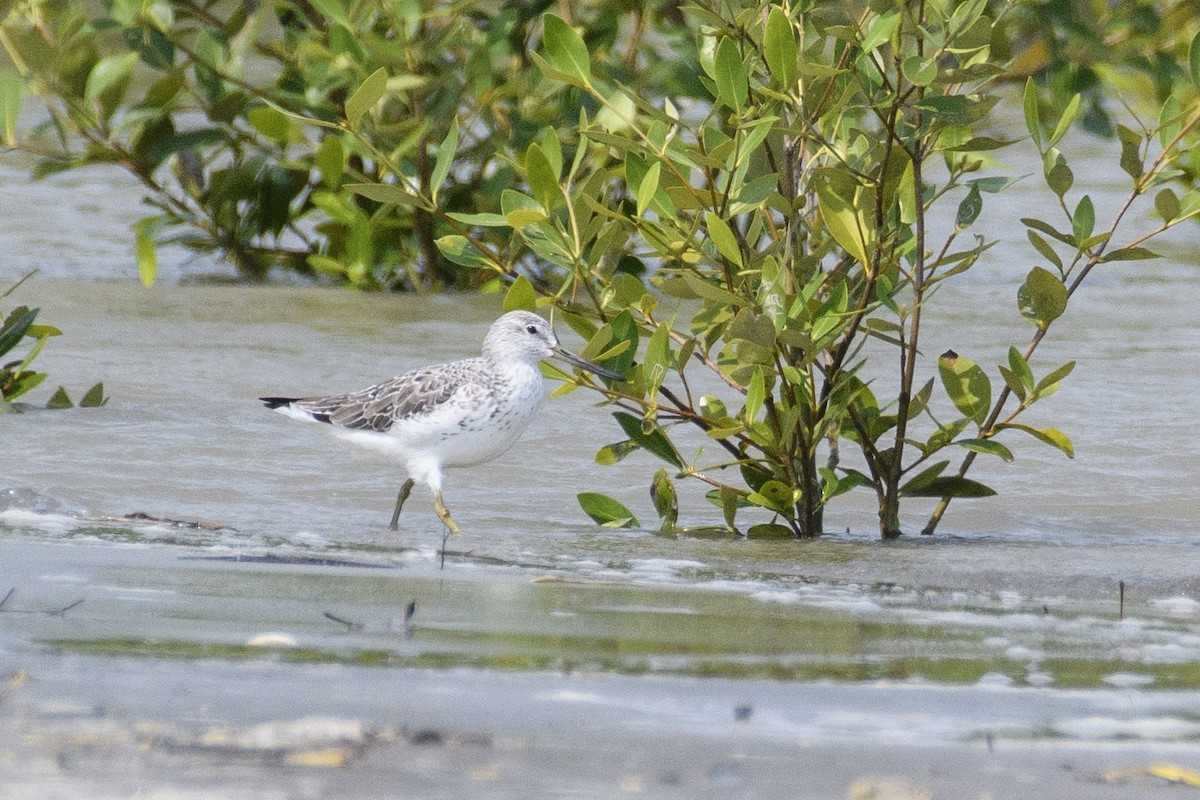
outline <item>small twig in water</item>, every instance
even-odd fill
[[[1123,620],[1124,614],[1125,584],[1124,580],[1119,580],[1118,587],[1119,585],[1119,620]]]
[[[15,586],[6,593],[3,599],[0,599],[0,611],[6,610],[3,607],[15,592]]]
[[[14,691],[22,686],[27,680],[29,676],[28,670],[20,669],[9,681],[3,689],[0,689],[0,705]]]
[[[416,600],[414,599],[409,602],[405,608],[402,620],[403,628],[403,633],[406,638],[412,636],[412,631],[411,620],[415,614],[416,606]]]
[[[347,630],[354,632],[361,631],[364,627],[363,623],[349,620],[339,617],[328,611],[323,612],[324,617],[330,620],[346,626]]]
[[[86,598],[80,598],[68,605],[59,609],[51,610],[44,612],[50,616],[55,616],[62,617],[69,611],[83,603]]]

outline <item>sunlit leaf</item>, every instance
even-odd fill
[[[772,510],[790,519],[795,515],[794,501],[795,494],[793,489],[779,480],[771,479],[764,482],[757,490],[750,493],[747,498],[752,504]]]
[[[386,69],[381,67],[366,78],[346,101],[345,106],[345,113],[347,122],[351,128],[355,128],[360,120],[386,93],[388,77]]]
[[[151,233],[152,220],[143,220],[133,225],[135,237],[135,255],[140,281],[145,286],[151,286],[155,282],[157,271],[157,252],[156,245]]]
[[[968,418],[982,425],[990,409],[991,399],[991,389],[990,382],[985,372],[974,362],[951,351],[948,351],[938,358],[938,371],[947,393],[957,409]]]
[[[636,200],[637,216],[643,216],[652,203],[657,192],[661,170],[661,163],[656,161],[646,171],[637,189]]]
[[[1054,428],[1037,428],[1019,423],[1003,423],[996,425],[997,429],[1011,429],[1020,430],[1047,444],[1056,447],[1072,459],[1074,456],[1074,450],[1070,439],[1060,431]]]
[[[1069,102],[1066,108],[1060,118],[1048,143],[1050,147],[1054,147],[1061,140],[1075,120],[1079,111],[1081,99],[1081,95],[1075,94]]]
[[[459,265],[475,268],[493,270],[497,269],[497,265],[483,254],[474,244],[464,236],[454,234],[445,236],[435,240],[435,244],[443,256],[448,260]]]
[[[591,80],[590,55],[586,45],[577,32],[562,19],[552,14],[546,14],[543,18],[543,45],[547,59],[552,67],[562,75],[566,81],[581,87],[589,86]]]
[[[1053,370],[1038,381],[1033,390],[1033,394],[1039,398],[1049,397],[1057,391],[1060,386],[1062,381],[1072,372],[1076,364],[1076,361],[1070,361]]]
[[[678,519],[678,499],[676,490],[673,482],[665,469],[660,468],[655,474],[651,484],[650,491],[651,499],[660,520],[660,530],[670,530],[676,527]]]
[[[707,210],[704,215],[706,228],[713,244],[721,255],[740,268],[743,263],[740,249],[736,236],[726,222],[713,212]]]
[[[542,208],[549,212],[553,211],[556,204],[561,195],[558,180],[559,176],[553,172],[553,168],[538,144],[534,143],[527,148],[525,157],[526,177],[532,194]]]
[[[1018,291],[1018,306],[1021,314],[1035,323],[1039,328],[1044,329],[1065,311],[1068,301],[1067,289],[1060,278],[1041,267],[1033,267]]]
[[[518,310],[529,311],[535,311],[538,294],[532,283],[525,276],[521,275],[511,285],[505,295],[502,308],[505,313]]]

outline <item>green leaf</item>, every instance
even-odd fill
[[[39,308],[15,310],[4,322],[4,326],[0,330],[0,357],[13,349],[25,335],[39,312]]]
[[[915,86],[927,87],[937,78],[937,65],[935,61],[914,55],[905,59],[902,64],[902,72],[905,78]]]
[[[1075,120],[1078,114],[1081,100],[1081,95],[1075,94],[1069,102],[1067,107],[1062,114],[1048,143],[1049,147],[1054,147],[1061,140]]]
[[[629,454],[641,448],[638,445],[628,440],[623,441],[604,446],[597,451],[595,458],[595,463],[604,466],[610,466],[622,460]]]
[[[264,136],[278,143],[285,143],[291,141],[298,131],[298,127],[293,118],[270,106],[263,106],[252,108],[246,112],[246,119],[255,130]]]
[[[437,204],[439,191],[449,174],[458,146],[459,132],[457,118],[452,123],[449,131],[439,146],[434,166],[430,174],[429,189],[432,201]]]
[[[720,255],[721,255],[739,268],[743,265],[741,252],[736,235],[725,221],[716,214],[707,210],[704,215],[706,228],[710,239]]]
[[[976,498],[992,496],[996,494],[995,490],[981,483],[964,477],[954,476],[947,476],[934,478],[914,487],[912,481],[900,490],[901,497]]]
[[[752,504],[769,509],[778,513],[789,519],[793,518],[795,514],[794,503],[794,492],[792,488],[777,479],[770,479],[761,485],[758,490],[750,493],[747,498]]]
[[[699,276],[689,272],[684,274],[683,278],[687,286],[694,294],[702,299],[722,305],[741,307],[748,305],[749,301]]]
[[[747,385],[745,407],[743,416],[746,424],[753,424],[765,400],[766,393],[764,375],[761,366],[756,366]]]
[[[632,513],[618,501],[606,495],[593,492],[584,492],[577,495],[578,502],[585,513],[598,524],[604,527],[634,528],[639,527],[639,523]]]
[[[1009,383],[1009,385],[1022,401],[1033,391],[1035,384],[1033,373],[1027,362],[1020,352],[1014,347],[1010,347],[1008,353],[1009,374],[1015,379],[1015,383]],[[1006,381],[1009,379],[1006,374]]]
[[[1020,423],[1002,423],[997,425],[997,429],[1013,429],[1023,431],[1037,439],[1060,450],[1070,458],[1074,457],[1073,445],[1068,437],[1060,431],[1054,428],[1046,428],[1040,429]]]
[[[1077,243],[1081,243],[1090,237],[1094,229],[1095,219],[1094,207],[1089,195],[1085,195],[1078,203],[1072,219],[1073,232]]]
[[[135,237],[135,250],[136,262],[141,283],[148,288],[155,282],[157,270],[157,256],[156,245],[150,232],[155,220],[151,218],[139,221],[133,225]]]
[[[1164,221],[1169,223],[1180,216],[1181,208],[1178,198],[1174,191],[1170,187],[1165,187],[1158,192],[1155,197],[1155,210]]]
[[[764,540],[790,539],[795,538],[795,534],[789,527],[773,523],[759,523],[751,526],[746,532],[747,539]]]
[[[1024,283],[1019,287],[1017,296],[1020,313],[1040,328],[1044,330],[1065,311],[1068,301],[1067,289],[1062,280],[1044,268],[1035,266],[1029,272]]]
[[[1120,167],[1136,181],[1144,174],[1144,162],[1141,155],[1142,136],[1137,132],[1123,125],[1118,125],[1118,135],[1121,145]]]
[[[748,88],[748,76],[736,43],[731,37],[723,37],[717,47],[714,60],[715,78],[718,99],[727,106],[739,113],[743,110],[746,104]]]
[[[538,294],[532,283],[523,275],[519,275],[509,288],[505,295],[502,308],[505,313],[518,310],[529,311],[535,311]]]
[[[1200,92],[1200,31],[1193,38],[1189,48],[1188,60],[1190,75],[1194,91]]]
[[[575,30],[560,18],[552,14],[546,14],[544,18],[543,43],[547,59],[552,67],[562,76],[565,81],[582,88],[588,87],[591,81],[590,54],[583,40]]]
[[[558,181],[559,177],[554,171],[552,166],[540,147],[535,143],[531,143],[526,151],[525,163],[527,180],[533,196],[547,213],[552,212],[561,193]]]
[[[4,144],[9,147],[14,147],[17,142],[17,121],[20,116],[25,94],[25,82],[17,71],[9,69],[0,69],[0,135]]]
[[[676,528],[678,517],[678,499],[675,487],[666,470],[660,468],[655,474],[651,484],[650,491],[651,498],[660,521],[660,529],[666,531]]]
[[[1014,457],[1010,450],[1003,444],[993,439],[987,439],[972,438],[953,441],[953,443],[974,452],[998,456],[1003,460],[1007,462],[1013,461]]]
[[[956,217],[956,226],[960,231],[966,229],[977,219],[983,204],[979,188],[972,185],[967,195],[959,205]]]
[[[763,40],[764,55],[769,69],[778,87],[786,92],[794,89],[797,76],[798,50],[793,27],[786,14],[780,6],[773,5],[767,20]]]
[[[1063,262],[1051,245],[1039,234],[1031,229],[1027,229],[1027,238],[1033,246],[1040,254],[1061,271],[1063,268]]]
[[[377,202],[403,206],[419,205],[419,199],[404,188],[396,185],[379,183],[355,183],[346,185],[342,188],[352,193],[361,195]]]
[[[891,9],[872,20],[861,42],[861,47],[864,52],[871,52],[890,40],[901,22],[901,16],[898,10]]]
[[[388,77],[386,68],[381,67],[366,78],[363,82],[345,102],[345,114],[347,122],[351,128],[355,128],[360,120],[386,93]]]
[[[991,399],[991,389],[990,382],[985,372],[974,362],[967,358],[959,356],[952,350],[941,355],[938,360],[938,370],[944,386],[955,407],[965,416],[979,425],[983,424],[990,409]]]
[[[874,246],[874,236],[867,216],[869,209],[854,202],[853,190],[850,186],[838,185],[839,179],[827,174],[828,179],[816,180],[816,188],[820,213],[825,226],[838,244],[852,257],[869,270],[871,264],[869,254]]]
[[[64,387],[60,386],[51,397],[46,404],[46,409],[57,410],[69,409],[73,407],[73,403],[70,398]]]
[[[497,266],[492,260],[488,258],[469,240],[463,236],[455,234],[445,236],[435,240],[435,244],[443,256],[453,263],[473,268],[492,270],[496,270]]]
[[[1161,257],[1161,255],[1154,252],[1145,247],[1135,246],[1133,247],[1121,248],[1107,253],[1100,259],[1100,263],[1104,263],[1114,261],[1130,261],[1152,259]]]
[[[84,91],[84,99],[90,103],[104,105],[106,118],[120,101],[132,77],[133,69],[139,58],[137,52],[128,52],[107,56],[99,60],[88,75]]]
[[[80,401],[79,406],[83,408],[99,407],[104,405],[108,401],[104,393],[104,387],[102,382],[99,382],[88,390]]]
[[[1032,77],[1027,79],[1023,97],[1023,104],[1024,116],[1027,129],[1039,152],[1042,148],[1037,89]]]
[[[1070,189],[1073,186],[1074,176],[1072,171],[1066,163],[1062,161],[1057,161],[1045,174],[1045,179],[1050,189],[1061,199]]]
[[[639,217],[643,216],[653,201],[657,192],[661,170],[661,162],[655,161],[646,171],[638,187],[636,197],[636,210]]]
[[[651,423],[648,432],[643,430],[643,420],[625,412],[614,412],[614,416],[625,433],[631,441],[661,459],[679,468],[683,467],[682,459],[666,435],[656,423]]]
[[[1057,392],[1062,382],[1074,369],[1076,362],[1070,361],[1053,370],[1042,378],[1033,389],[1032,395],[1039,399],[1048,397]]]

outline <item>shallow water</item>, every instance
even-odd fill
[[[135,195],[84,174],[26,187],[26,203],[13,206],[16,168],[0,164],[7,202],[0,284],[42,267],[10,300],[43,307],[42,321],[64,328],[37,362],[51,380],[76,396],[102,378],[112,400],[103,408],[0,416],[0,597],[0,701],[0,782],[11,796],[105,797],[155,785],[175,796],[268,784],[285,796],[382,796],[402,770],[414,796],[507,796],[527,792],[599,797],[637,789],[665,796],[778,795],[799,764],[813,775],[811,797],[842,796],[853,779],[872,773],[904,775],[953,796],[1062,796],[1084,785],[1098,797],[1143,797],[1158,785],[1136,769],[1163,758],[1200,768],[1200,577],[1196,576],[1195,471],[1200,432],[1188,422],[1200,375],[1200,296],[1182,257],[1098,274],[1057,327],[1034,370],[1075,357],[1079,367],[1035,418],[1072,436],[1077,458],[1017,439],[1015,464],[978,464],[974,476],[996,486],[999,497],[954,504],[937,536],[880,544],[866,499],[830,509],[830,536],[814,543],[744,541],[595,528],[576,506],[575,493],[594,489],[618,496],[646,523],[655,517],[645,487],[657,465],[640,453],[609,469],[591,463],[596,448],[622,437],[606,411],[581,392],[549,401],[522,441],[494,464],[448,474],[446,498],[466,534],[445,542],[428,496],[415,492],[396,535],[385,530],[400,475],[384,461],[260,407],[255,396],[355,389],[423,363],[473,355],[500,302],[494,297],[389,297],[307,287],[213,285],[223,268],[173,255],[158,286],[144,290],[122,266]],[[997,259],[945,293],[923,349],[928,359],[950,347],[988,365],[1030,334],[1012,302],[1028,247],[1014,264]],[[711,522],[697,487],[685,490],[684,523]],[[904,523],[919,531],[929,504],[910,504]],[[338,764],[305,762],[321,751],[346,756]]]

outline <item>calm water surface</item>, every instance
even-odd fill
[[[12,796],[126,796],[132,785],[224,790],[271,778],[287,796],[385,796],[401,761],[414,795],[552,793],[599,797],[637,789],[665,796],[775,796],[793,785],[790,769],[809,763],[814,797],[840,796],[868,768],[845,754],[869,750],[881,769],[960,796],[1010,792],[1040,766],[1033,796],[1058,797],[1084,784],[1105,797],[1144,797],[1158,785],[1136,769],[1162,759],[1200,768],[1200,589],[1195,485],[1200,433],[1192,422],[1200,386],[1200,295],[1186,238],[1166,243],[1171,258],[1096,275],[1039,354],[1035,372],[1077,358],[1076,372],[1029,420],[1061,428],[1075,440],[1074,461],[1031,440],[1012,439],[1016,463],[978,463],[973,475],[997,488],[999,497],[954,504],[937,536],[879,544],[868,498],[830,509],[830,536],[816,543],[752,542],[595,528],[576,506],[578,491],[601,490],[623,499],[645,523],[655,517],[645,486],[657,465],[640,453],[609,469],[593,465],[595,449],[621,437],[608,412],[582,391],[549,401],[525,437],[496,463],[448,474],[446,498],[466,534],[445,545],[428,496],[414,493],[398,535],[385,530],[400,475],[389,463],[259,407],[256,396],[355,389],[421,364],[476,354],[498,298],[375,296],[314,287],[214,285],[225,268],[167,252],[160,286],[137,286],[127,247],[138,196],[96,172],[27,185],[18,166],[1,163],[0,285],[41,268],[13,297],[65,331],[38,359],[51,381],[76,395],[102,379],[112,400],[103,408],[0,416],[0,597],[0,688],[0,781]],[[944,289],[922,350],[929,364],[948,347],[990,366],[1031,332],[1015,310],[1015,286],[1030,263],[1028,246],[998,246],[965,282]],[[332,775],[297,756],[344,752],[352,767]],[[684,522],[712,521],[698,487],[686,487]],[[929,505],[910,504],[905,524],[919,531]],[[1107,208],[1117,187],[1097,187],[1097,207]]]

